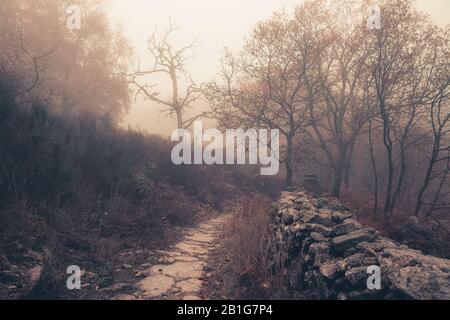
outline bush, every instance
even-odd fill
[[[270,218],[269,211],[271,198],[253,195],[242,200],[231,219],[230,225],[221,238],[224,239],[219,250],[219,257],[227,257],[228,263],[221,266],[217,272],[219,278],[229,279],[222,288],[214,288],[214,291],[220,291],[221,295],[231,299],[278,299],[287,297],[287,281],[284,275],[283,254],[286,254],[281,250],[274,250],[276,242],[270,229]]]
[[[53,253],[46,263],[42,281],[34,296],[55,297],[59,288],[56,284],[65,273],[64,266],[72,264],[74,259],[84,264],[91,262],[93,268],[108,266],[122,248],[141,246],[149,248],[158,246],[170,232],[170,226],[194,224],[204,211],[201,207],[210,205],[211,194],[217,190],[211,188],[202,167],[176,167],[170,160],[171,142],[160,137],[147,135],[136,131],[117,128],[109,119],[88,114],[66,117],[54,115],[49,106],[35,101],[28,106],[16,104],[0,92],[0,133],[2,140],[0,147],[0,257],[19,265],[25,261],[17,250],[10,250],[11,244],[17,242],[21,246],[40,252],[46,248]]]

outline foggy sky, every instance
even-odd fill
[[[122,27],[126,37],[130,39],[132,44],[143,61],[149,62],[146,41],[157,25],[163,27],[168,25],[169,18],[183,29],[173,39],[175,43],[181,46],[187,44],[198,36],[199,44],[195,50],[196,56],[188,63],[188,68],[192,73],[194,80],[198,83],[209,81],[213,79],[219,69],[219,61],[225,46],[237,52],[242,46],[246,37],[257,22],[269,18],[273,12],[285,8],[289,9],[298,4],[298,0],[180,0],[110,0],[109,13],[112,21]],[[169,135],[174,129],[177,121],[162,117],[158,118],[158,106],[152,102],[139,99],[133,106],[129,114],[124,121],[124,125],[142,129],[151,133]],[[450,23],[450,0],[417,0],[418,8],[429,13],[437,24],[444,26]],[[159,78],[154,78],[151,83],[160,85],[161,92],[167,92],[168,83]],[[205,108],[204,103],[198,102],[198,109]]]

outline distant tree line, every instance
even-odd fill
[[[256,26],[241,52],[236,53],[226,52],[219,80],[206,85],[204,91],[221,126],[228,128],[239,127],[266,127],[279,129],[284,141],[285,185],[291,186],[306,173],[314,172],[333,195],[338,197],[348,188],[372,194],[374,213],[382,212],[387,219],[400,207],[417,216],[428,217],[436,212],[447,212],[450,208],[450,102],[450,28],[438,28],[429,17],[416,9],[413,0],[385,0],[380,2],[381,28],[368,28],[367,23],[371,1],[307,0],[298,5],[293,14],[282,12]]]
[[[109,118],[117,122],[129,108],[131,102],[127,80],[127,69],[131,58],[132,49],[121,33],[110,26],[104,9],[105,1],[101,0],[76,1],[68,0],[6,0],[0,2],[0,72],[3,78],[10,82],[17,82],[15,97],[18,102],[25,104],[37,99],[47,102],[52,105],[53,111],[63,115],[75,115],[87,112]],[[67,9],[75,4],[81,9],[81,29],[71,30],[67,26]]]

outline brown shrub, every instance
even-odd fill
[[[286,297],[286,279],[283,275],[284,268],[281,257],[283,253],[279,251],[274,255],[274,246],[275,242],[270,227],[270,216],[269,211],[271,199],[266,197],[254,196],[243,199],[237,207],[230,224],[224,235],[224,240],[221,245],[221,255],[226,256],[229,262],[220,272],[230,279],[226,289],[226,295],[233,299],[274,299]]]

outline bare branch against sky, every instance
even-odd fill
[[[186,1],[180,0],[137,0],[131,1],[111,0],[109,13],[113,21],[120,24],[137,49],[137,54],[144,58],[147,53],[147,41],[156,25],[165,26],[170,17],[174,22],[184,27],[174,40],[182,44],[188,39],[199,37],[199,45],[196,49],[196,58],[189,62],[189,68],[195,81],[199,83],[211,80],[220,68],[218,56],[222,55],[224,46],[234,50],[240,49],[253,26],[258,22],[271,16],[274,11],[293,8],[300,1],[286,0],[231,0],[227,1],[211,0]],[[144,130],[169,135],[172,129],[172,119],[158,117],[158,112],[142,101],[137,101],[125,121],[125,124],[136,125]],[[417,4],[420,9],[429,13],[438,25],[443,26],[450,23],[450,0],[418,0]],[[165,83],[163,78],[161,83]]]

